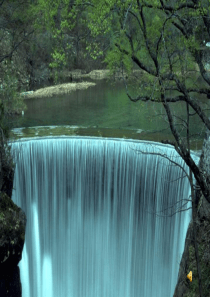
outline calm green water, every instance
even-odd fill
[[[26,99],[27,110],[25,112],[24,116],[19,116],[13,119],[12,126],[16,128],[21,127],[46,126],[68,125],[73,128],[76,134],[85,135],[98,135],[108,137],[122,137],[153,140],[158,141],[162,139],[171,139],[171,134],[166,120],[165,113],[161,104],[148,102],[146,103],[139,102],[135,103],[131,102],[126,95],[124,85],[120,82],[113,84],[111,81],[96,81],[97,85],[86,90],[81,90],[75,91],[69,94],[48,98]],[[191,130],[194,134],[198,133],[202,135],[195,135],[196,143],[200,146],[205,130],[198,118],[194,117],[191,123]],[[185,105],[181,103],[172,105],[173,112],[180,117],[185,116]]]

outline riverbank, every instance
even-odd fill
[[[24,96],[25,99],[31,98],[42,97],[50,97],[56,95],[60,95],[69,93],[73,91],[78,90],[86,89],[89,87],[95,86],[96,84],[95,82],[83,81],[81,82],[72,82],[60,84],[52,86],[49,86],[38,89],[34,91],[33,90],[21,93],[21,96]],[[66,72],[64,71],[62,74],[62,78],[68,81],[70,81],[76,79],[89,79],[98,80],[109,79],[111,78],[115,80],[127,79],[128,75],[124,72],[120,71],[116,72],[114,76],[112,76],[109,70],[105,69],[94,70],[88,73],[86,73],[80,69],[77,69],[72,71]],[[134,70],[131,76],[132,78],[137,77],[140,75],[142,75],[142,71],[138,70]]]
[[[73,78],[71,79],[85,78],[89,78],[95,80],[101,80],[105,79],[118,80],[132,78],[130,79],[141,76],[144,72],[143,70],[133,70],[132,73],[129,74],[124,71],[120,70],[120,69],[113,74],[108,69],[104,69],[92,70],[91,72],[87,73],[85,71],[78,69],[72,71],[64,73],[63,75],[66,77]]]
[[[84,78],[88,78],[96,80],[100,80],[107,79],[110,77],[110,70],[104,69],[92,70],[91,72],[87,73],[85,71],[78,69],[74,70],[73,70],[67,73],[66,72],[66,77],[71,77],[73,79]],[[65,73],[64,74],[65,76]]]

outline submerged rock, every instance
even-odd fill
[[[0,296],[2,297],[6,296],[11,297],[21,297],[21,288],[19,267],[17,266],[22,257],[22,252],[24,244],[25,236],[26,221],[26,217],[24,213],[11,199],[6,193],[1,193],[0,196]]]

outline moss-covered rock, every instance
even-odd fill
[[[0,287],[1,297],[5,296],[16,297],[21,296],[21,289],[19,271],[19,267],[17,266],[22,257],[22,252],[25,238],[26,218],[24,213],[11,199],[6,193],[0,193]]]

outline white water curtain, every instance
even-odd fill
[[[173,296],[178,274],[179,265],[183,250],[186,233],[191,216],[191,212],[178,213],[172,217],[168,216],[170,207],[179,200],[188,199],[190,191],[187,179],[183,177],[183,172],[165,158],[149,154],[143,154],[138,151],[164,154],[183,165],[175,151],[169,147],[150,143],[112,139],[82,138],[50,138],[39,140],[29,140],[11,144],[17,161],[14,183],[13,199],[27,214],[27,226],[26,239],[22,260],[20,264],[23,297],[56,297],[60,296],[71,297],[148,297]],[[166,215],[162,217],[156,214]],[[163,209],[167,210],[160,214]]]

